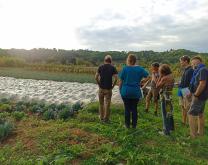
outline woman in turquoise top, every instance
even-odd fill
[[[129,54],[127,58],[127,66],[125,66],[119,74],[120,82],[119,86],[120,90],[120,93],[124,103],[125,109],[125,126],[128,128],[130,128],[130,123],[131,117],[132,115],[132,127],[135,128],[136,128],[137,122],[137,105],[139,100],[142,96],[141,90],[140,87],[140,83],[142,79],[148,76],[148,72],[143,68],[137,65],[136,64],[136,58],[134,55],[130,54]]]

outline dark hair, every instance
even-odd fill
[[[159,69],[161,74],[163,75],[167,75],[172,73],[171,69],[170,69],[169,65],[165,64],[161,64],[163,65],[160,65],[160,69]]]
[[[199,56],[194,56],[191,60],[191,61],[194,60],[199,60],[201,63],[203,61],[201,57]]]
[[[153,67],[158,67],[159,69],[160,64],[157,62],[155,62],[150,65]]]
[[[127,64],[135,65],[136,61],[136,56],[132,54],[129,54],[127,58]]]
[[[190,63],[190,57],[186,55],[183,56],[179,59],[182,61],[188,61],[186,62]]]

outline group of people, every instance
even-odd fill
[[[170,132],[174,130],[174,126],[172,97],[172,93],[174,85],[178,85],[179,106],[181,106],[182,114],[182,122],[185,126],[189,122],[190,130],[190,136],[193,138],[204,135],[204,129],[205,125],[204,116],[205,103],[208,98],[208,70],[204,64],[200,56],[195,56],[191,60],[189,56],[183,56],[179,59],[183,72],[180,83],[176,83],[173,75],[170,66],[166,64],[160,64],[157,62],[152,63],[151,68],[151,75],[142,67],[136,64],[137,59],[135,55],[129,54],[126,60],[126,64],[119,73],[112,64],[112,57],[109,55],[105,56],[104,60],[104,64],[99,67],[95,76],[96,81],[99,87],[99,117],[102,122],[109,122],[110,114],[110,107],[112,94],[112,90],[117,83],[119,78],[119,91],[125,107],[125,128],[136,128],[138,119],[137,106],[143,95],[143,91],[148,87],[149,89],[145,99],[146,101],[145,112],[149,112],[150,103],[152,99],[154,103],[154,114],[158,116],[159,99],[161,104],[161,111],[163,123],[163,129],[162,134],[166,135],[170,135]],[[141,87],[141,82],[143,79],[147,79],[146,83]]]

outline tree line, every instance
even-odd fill
[[[172,49],[163,52],[147,51],[109,51],[101,52],[103,51],[81,50],[77,50],[51,49],[40,48],[38,49],[33,49],[29,50],[21,49],[0,49],[0,66],[5,67],[30,67],[41,70],[46,68],[49,70],[53,68],[59,68],[64,71],[66,70],[70,71],[78,66],[87,67],[91,67],[90,72],[94,72],[93,67],[96,67],[102,63],[105,55],[109,54],[112,56],[114,64],[120,69],[125,62],[126,58],[129,53],[135,54],[138,60],[138,63],[146,68],[149,68],[150,64],[153,62],[165,63],[170,64],[174,72],[178,72],[179,68],[179,58],[184,55],[187,55],[191,57],[198,55],[202,56],[207,64],[208,53],[201,53],[190,51],[191,50],[179,49],[176,50]],[[65,66],[71,67],[74,66],[72,69],[66,68]]]

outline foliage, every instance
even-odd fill
[[[82,103],[80,102],[75,102],[77,103],[73,104],[72,109],[73,111],[77,111],[83,108]]]
[[[127,165],[142,164],[164,164],[195,165],[195,164],[206,165],[208,161],[208,146],[207,148],[208,139],[207,134],[203,137],[193,140],[189,139],[189,129],[181,124],[181,112],[177,103],[178,98],[174,96],[174,107],[176,130],[170,134],[172,136],[162,136],[158,134],[158,131],[162,129],[162,122],[161,117],[155,117],[153,112],[153,106],[151,106],[149,114],[144,112],[144,102],[140,101],[138,108],[138,129],[126,129],[123,127],[124,121],[123,110],[123,106],[113,105],[111,107],[111,123],[103,123],[99,122],[98,113],[98,103],[94,103],[87,106],[74,118],[65,121],[61,120],[41,120],[41,118],[35,118],[31,116],[19,122],[17,131],[18,137],[13,137],[14,143],[7,143],[0,147],[0,163],[3,164],[81,164],[85,165],[106,164],[129,164]],[[59,105],[52,104],[45,107],[58,111],[71,106],[63,104]],[[37,101],[36,103],[30,103],[30,106],[38,105]],[[205,111],[207,113],[207,107]],[[206,126],[206,132],[208,131]],[[176,91],[174,93],[176,96]]]
[[[63,119],[65,120],[71,117],[73,117],[74,113],[78,111],[83,108],[81,103],[79,103],[79,102],[72,105],[66,104],[49,104],[42,102],[28,102],[20,101],[18,102],[10,101],[6,99],[2,99],[0,102],[0,116],[8,116],[8,114],[12,112],[12,116],[18,121],[25,117],[25,113],[36,114],[39,116],[43,116],[41,117],[45,120],[58,119]]]
[[[43,113],[43,119],[46,120],[55,119],[56,115],[55,116],[55,111],[51,109],[47,110]]]
[[[25,117],[25,113],[23,112],[16,111],[12,113],[13,118],[14,117],[16,121],[20,121],[21,120]]]
[[[77,73],[81,73],[94,74],[97,70],[97,66],[103,63],[104,55],[110,54],[113,59],[113,63],[119,71],[126,60],[128,53],[132,53],[136,55],[138,60],[139,65],[143,66],[147,69],[150,67],[151,63],[157,61],[157,62],[170,64],[172,66],[173,72],[178,77],[180,66],[178,68],[179,58],[184,55],[188,55],[192,57],[196,55],[201,55],[204,59],[205,63],[208,56],[208,53],[199,53],[183,49],[174,50],[172,49],[163,52],[145,51],[138,51],[140,52],[132,51],[128,52],[122,51],[121,52],[117,51],[110,51],[104,52],[85,50],[72,50],[50,49],[33,49],[29,50],[17,49],[9,49],[7,50],[1,49],[0,54],[0,66],[7,67],[24,67],[28,70],[41,71],[54,72]]]
[[[14,128],[13,124],[11,122],[4,120],[0,118],[0,142],[8,136]]]
[[[58,114],[58,118],[61,119],[67,120],[66,119],[73,116],[74,115],[74,111],[72,109],[68,108],[63,108],[65,109],[60,110]]]
[[[0,104],[0,112],[11,112],[12,108],[11,105],[7,104]]]
[[[0,76],[5,76],[17,78],[31,79],[42,80],[47,80],[60,81],[71,82],[90,83],[95,83],[94,74],[90,74],[80,73],[79,74],[75,73],[65,73],[44,71],[34,70],[27,68],[6,68],[1,68],[0,66]]]

